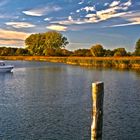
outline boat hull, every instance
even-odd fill
[[[12,71],[14,67],[15,66],[0,66],[0,72],[12,72]]]

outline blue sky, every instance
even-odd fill
[[[69,41],[69,45],[65,48],[72,50],[80,48],[90,48],[94,44],[99,43],[103,45],[107,49],[111,49],[121,47],[125,47],[129,52],[134,50],[135,43],[140,37],[140,0],[0,0],[0,46],[10,46],[23,47],[25,38],[31,34],[41,32],[46,32],[52,30],[60,31],[63,35],[67,37]]]

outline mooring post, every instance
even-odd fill
[[[102,82],[94,82],[96,83],[92,83],[92,103],[93,101],[92,105],[93,103],[92,114],[92,118],[91,133],[91,140],[99,140],[97,139],[101,140],[102,138],[102,132],[103,116],[103,106],[104,90],[104,83]]]

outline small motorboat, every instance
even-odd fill
[[[12,72],[12,71],[14,67],[13,65],[6,65],[4,61],[0,61],[0,72]]]

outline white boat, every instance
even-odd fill
[[[5,61],[0,61],[0,72],[11,72],[13,70],[14,66],[12,65],[7,65],[3,62]]]

